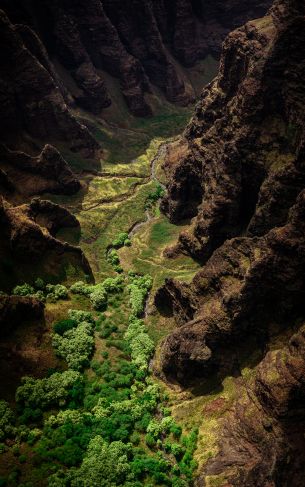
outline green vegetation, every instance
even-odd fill
[[[105,309],[107,306],[108,295],[111,293],[117,293],[121,292],[123,288],[123,284],[124,280],[120,276],[115,278],[106,278],[102,283],[95,285],[86,285],[83,281],[79,281],[75,283],[70,287],[70,291],[75,294],[80,294],[89,297],[93,309],[101,311]]]
[[[152,278],[148,275],[142,276],[132,275],[131,273],[130,278],[131,282],[128,287],[128,289],[130,296],[130,304],[132,312],[134,316],[140,316],[143,314],[145,305],[146,299],[150,290],[152,286]]]
[[[87,322],[82,322],[61,334],[54,333],[52,342],[56,355],[66,360],[68,367],[74,370],[80,370],[89,365],[89,360],[94,348],[93,325]]]
[[[13,290],[12,294],[17,296],[34,297],[44,302],[44,301],[55,302],[59,300],[64,300],[68,298],[68,291],[65,285],[58,284],[54,285],[50,284],[45,285],[43,280],[41,278],[37,278],[35,282],[34,287],[28,284],[17,285]]]
[[[150,209],[156,204],[158,200],[164,196],[165,192],[165,191],[161,185],[159,184],[158,184],[155,190],[150,193],[149,194],[146,199],[145,208],[146,209]]]
[[[131,245],[131,241],[129,238],[128,233],[124,232],[122,232],[113,240],[112,245],[112,247],[116,248],[120,248],[124,246],[129,246]]]
[[[21,406],[36,409],[40,408],[45,409],[52,406],[64,406],[71,392],[71,388],[77,383],[82,383],[82,377],[78,372],[71,370],[60,373],[53,373],[50,377],[41,379],[35,379],[31,377],[24,377],[21,385],[16,392],[16,402]]]
[[[167,137],[175,133],[179,124],[184,125],[189,112],[182,110],[178,117],[173,113],[163,114],[152,120],[142,120],[135,122],[138,132],[132,135],[138,142],[126,148],[124,137],[121,144],[107,129],[97,129],[97,134],[104,141],[105,155],[102,170],[107,173],[106,177],[82,175],[85,190],[74,196],[52,196],[52,199],[74,208],[81,225],[81,234],[77,237],[91,264],[97,284],[76,280],[68,289],[61,285],[46,284],[38,278],[32,286],[25,284],[14,289],[14,293],[27,296],[36,296],[46,301],[52,334],[50,340],[55,356],[59,359],[44,378],[25,377],[16,392],[16,407],[10,409],[7,403],[0,404],[3,420],[0,424],[0,451],[5,455],[6,469],[1,470],[0,485],[28,487],[38,485],[53,487],[116,487],[164,486],[181,487],[191,486],[196,465],[194,454],[198,438],[196,424],[184,428],[172,413],[172,403],[152,375],[149,365],[155,350],[155,337],[150,325],[154,322],[155,336],[167,329],[168,324],[161,323],[158,316],[143,318],[149,296],[166,276],[190,277],[198,266],[188,257],[180,257],[173,261],[162,255],[165,247],[175,242],[181,229],[172,225],[162,216],[155,216],[158,201],[163,194],[162,186],[150,179],[151,163],[164,139],[156,138],[148,144],[152,136]],[[137,223],[141,224],[138,231],[129,238],[130,230]],[[84,163],[78,158],[74,165],[81,169]],[[152,219],[143,224],[148,212]],[[75,238],[71,229],[71,241]]]

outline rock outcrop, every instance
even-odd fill
[[[28,320],[42,320],[44,316],[44,304],[36,298],[30,297],[0,295],[0,336],[2,338],[17,329],[19,325]]]
[[[267,17],[249,23],[230,34],[224,44],[219,75],[204,91],[193,117],[182,138],[171,145],[165,164],[168,181],[168,193],[161,206],[174,222],[191,218],[189,230],[181,235],[177,247],[167,250],[174,258],[178,251],[193,255],[202,262],[202,268],[189,285],[171,279],[156,293],[155,302],[160,312],[175,317],[177,327],[162,343],[155,366],[167,380],[184,386],[220,384],[225,376],[232,375],[239,394],[223,418],[217,418],[216,447],[209,460],[199,450],[197,458],[205,458],[200,468],[194,485],[201,487],[216,485],[223,487],[297,487],[304,484],[305,368],[305,329],[299,325],[304,323],[305,276],[305,162],[304,141],[305,85],[304,81],[305,59],[305,4],[298,0],[277,0]],[[246,378],[242,373],[245,350],[256,353],[254,370]],[[205,432],[203,419],[201,434]]]
[[[30,205],[13,206],[2,199],[0,209],[0,225],[1,229],[0,250],[2,264],[1,277],[1,288],[8,290],[18,282],[30,282],[38,276],[45,276],[46,280],[56,281],[65,280],[72,271],[92,276],[89,264],[81,249],[59,240],[55,236],[57,231],[61,228],[70,227],[79,225],[78,221],[63,208],[46,201],[33,200]]]
[[[304,313],[303,306],[305,295],[304,271],[305,267],[305,228],[304,224],[305,206],[305,190],[299,196],[295,205],[291,210],[287,225],[275,228],[263,237],[238,237],[227,241],[214,253],[202,270],[198,272],[191,285],[187,286],[171,280],[157,293],[156,304],[160,306],[160,301],[170,307],[180,325],[165,341],[162,348],[162,368],[167,377],[186,384],[195,377],[208,377],[212,372],[228,373],[233,371],[235,351],[247,337],[256,338],[263,343],[267,341],[270,325],[275,323],[283,327]]]
[[[195,486],[202,487],[209,485],[210,478],[221,487],[271,487],[275,486],[288,487],[298,487],[303,485],[305,463],[303,454],[305,445],[304,435],[305,417],[304,405],[305,401],[305,326],[299,332],[292,336],[287,347],[280,350],[268,352],[258,367],[254,378],[247,387],[240,383],[239,398],[223,419],[220,430],[219,451],[215,458],[209,460],[203,470],[199,472]]]
[[[55,81],[68,104],[75,104],[98,115],[111,103],[111,96],[105,82],[105,72],[119,79],[122,93],[131,112],[139,117],[151,114],[151,109],[144,94],[151,92],[151,83],[161,89],[169,100],[175,103],[186,104],[193,98],[192,90],[185,84],[181,71],[177,64],[177,60],[185,66],[191,66],[208,55],[219,56],[221,44],[225,36],[232,28],[242,24],[245,20],[264,14],[272,0],[249,1],[239,0],[229,3],[224,7],[222,2],[208,2],[189,0],[165,0],[149,1],[129,0],[124,2],[109,0],[45,1],[31,0],[25,3],[20,0],[1,0],[0,7],[6,11],[26,46],[32,54],[44,67]]]
[[[169,178],[168,195],[163,204],[163,208],[173,221],[194,217],[190,231],[180,236],[181,247],[204,261],[227,239],[242,234],[251,236],[264,234],[274,227],[285,223],[289,209],[304,186],[304,86],[302,82],[304,67],[304,26],[303,5],[295,3],[297,10],[290,19],[280,15],[276,6],[267,17],[249,23],[229,35],[224,44],[219,74],[216,78],[203,92],[195,113],[182,139],[173,146],[165,166]]]
[[[36,140],[47,143],[54,141],[65,143],[71,151],[77,151],[88,157],[93,157],[98,145],[84,125],[79,123],[68,108],[63,95],[50,73],[31,52],[23,41],[20,33],[10,21],[3,11],[0,11],[0,41],[2,46],[0,60],[0,87],[1,115],[0,119],[1,141],[7,144],[10,148],[21,147],[26,144],[30,145],[28,138],[32,139],[31,145]]]
[[[69,166],[55,147],[47,144],[37,157],[31,156],[21,151],[16,151],[10,150],[4,145],[0,145],[0,162],[2,170],[14,191],[19,195],[28,196],[46,193],[67,194],[73,194],[80,189],[80,182],[74,174]]]

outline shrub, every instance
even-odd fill
[[[107,257],[108,262],[112,265],[118,265],[120,262],[118,254],[116,250],[113,249],[108,252]]]
[[[122,232],[113,240],[112,245],[112,246],[116,248],[120,248],[124,246],[130,246],[131,244],[131,242],[129,238],[128,233],[124,232]]]
[[[83,282],[83,281],[79,281],[70,286],[70,291],[74,294],[78,294],[82,295],[87,296],[89,297],[91,293],[94,286],[89,285]]]
[[[23,455],[20,455],[18,459],[20,463],[25,463],[27,459],[26,455],[22,454]]]
[[[139,276],[131,277],[131,284],[129,284],[128,289],[130,296],[130,304],[132,312],[135,316],[139,316],[143,314],[146,300],[148,294],[152,286],[152,279],[148,274],[143,276]]]
[[[80,370],[84,367],[89,365],[89,358],[93,351],[94,347],[93,328],[91,323],[84,322],[81,323],[75,328],[70,329],[64,332],[63,336],[57,334],[53,335],[52,344],[58,356],[65,359],[68,365],[68,367],[74,370]]]
[[[15,295],[22,296],[30,296],[34,294],[35,294],[35,289],[31,286],[30,285],[25,283],[26,284],[21,285],[17,285],[13,290],[13,294]]]
[[[7,402],[1,399],[0,404],[0,440],[4,440],[5,439],[9,436],[16,434],[16,430],[14,426],[15,421],[15,417],[13,412],[10,408]]]
[[[79,469],[71,469],[67,475],[71,487],[85,487],[89,486],[96,487],[110,487],[123,485],[130,475],[131,468],[127,457],[131,448],[120,441],[115,441],[109,444],[106,443],[101,436],[97,436],[90,441],[86,454]]]
[[[16,402],[20,405],[32,408],[42,408],[44,409],[50,406],[61,406],[65,405],[67,399],[70,391],[77,382],[82,382],[82,377],[78,372],[71,370],[60,373],[53,373],[50,377],[41,379],[35,379],[31,377],[24,377],[22,380],[22,385],[17,388],[16,395]]]
[[[76,327],[77,327],[78,324],[76,320],[70,319],[63,319],[65,320],[61,320],[55,323],[53,327],[54,332],[61,336],[67,331]]]
[[[125,333],[124,338],[128,343],[130,347],[131,353],[131,357],[134,364],[141,369],[146,369],[148,365],[148,362],[154,350],[154,345],[152,341],[148,335],[145,327],[142,320],[133,317],[130,321],[129,325]]]
[[[58,284],[55,285],[49,284],[46,285],[47,298],[50,299],[55,299],[56,301],[62,299],[67,299],[68,297],[68,292],[67,288],[64,285]]]
[[[68,312],[68,315],[71,320],[75,320],[78,323],[85,322],[94,323],[94,321],[93,317],[91,313],[87,311],[77,310],[70,309]]]
[[[36,290],[43,291],[45,289],[45,285],[44,281],[40,278],[37,278],[35,281],[34,285]]]
[[[154,191],[152,192],[147,196],[145,204],[145,209],[150,209],[158,200],[164,196],[165,191],[159,183]]]
[[[152,434],[148,433],[147,433],[145,437],[145,441],[147,446],[152,449],[153,448],[156,446],[156,441]]]
[[[109,293],[121,292],[123,289],[123,287],[124,279],[120,276],[113,278],[107,278],[103,281],[102,285],[106,292]]]
[[[90,301],[94,309],[97,310],[101,311],[105,309],[107,304],[107,293],[102,285],[98,285],[100,286],[95,286],[94,290],[90,295]]]

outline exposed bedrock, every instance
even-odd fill
[[[258,338],[262,343],[267,340],[270,325],[275,323],[283,327],[295,319],[304,314],[305,284],[304,280],[305,262],[305,190],[299,196],[295,205],[291,210],[288,221],[285,226],[276,228],[263,237],[238,237],[228,241],[217,250],[195,277],[191,285],[186,285],[170,280],[157,292],[156,303],[160,309],[160,297],[163,304],[172,309],[180,326],[166,339],[162,347],[162,370],[168,378],[186,384],[195,377],[207,377],[215,371],[229,373],[234,365],[234,351],[244,339]]]
[[[23,152],[10,150],[5,145],[0,145],[0,165],[16,194],[24,196],[28,196],[46,193],[73,194],[80,189],[81,184],[59,152],[52,146],[47,144],[36,158]]]
[[[304,185],[305,165],[304,150],[304,109],[305,99],[304,72],[305,68],[304,43],[304,6],[296,2],[293,9],[290,1],[290,18],[283,14],[284,2],[281,9],[279,3],[271,11],[271,15],[256,21],[252,21],[229,35],[224,44],[219,73],[215,80],[204,89],[194,115],[181,140],[172,145],[164,167],[168,176],[168,194],[163,203],[163,210],[176,222],[187,217],[195,217],[189,231],[180,236],[181,247],[204,261],[227,239],[239,235],[265,235],[272,227],[285,224],[289,210]]]
[[[305,184],[304,119],[305,93],[304,76],[305,64],[304,37],[305,29],[304,4],[298,1],[290,2],[277,1],[268,17],[250,23],[229,35],[225,42],[219,75],[213,83],[205,89],[194,116],[182,139],[173,144],[165,163],[168,179],[168,196],[163,202],[163,208],[174,221],[193,216],[189,231],[180,236],[180,248],[201,259],[205,264],[189,286],[169,279],[156,295],[157,306],[173,313],[180,326],[164,342],[161,352],[162,370],[168,378],[186,384],[194,377],[206,377],[213,372],[228,373],[234,366],[236,349],[243,340],[258,339],[262,345],[268,340],[270,324],[286,327],[288,322],[304,315],[304,237]]]
[[[305,416],[304,406],[305,398],[305,326],[299,332],[292,336],[287,347],[280,350],[268,352],[258,367],[255,376],[247,388],[240,384],[239,397],[222,421],[220,429],[218,446],[219,451],[215,457],[207,462],[206,466],[199,472],[196,482],[196,487],[207,487],[211,478],[221,487],[273,487],[277,486],[286,487],[298,487],[304,484],[304,453],[305,442],[304,438]]]
[[[14,296],[0,295],[0,336],[2,338],[11,333],[17,328],[20,323],[29,320],[41,320],[44,316],[44,304],[36,298],[28,297]]]
[[[85,127],[77,121],[68,108],[60,88],[50,73],[28,49],[21,36],[18,29],[10,22],[2,10],[0,16],[0,39],[2,47],[0,58],[0,85],[1,115],[0,120],[1,140],[13,147],[20,145],[28,137],[36,140],[48,142],[55,141],[65,143],[70,150],[81,152],[83,156],[93,157],[98,145]]]
[[[116,0],[65,1],[31,0],[24,2],[20,0],[0,0],[0,6],[5,10],[31,52],[48,71],[56,82],[67,102],[71,104],[75,103],[86,110],[99,114],[112,102],[104,80],[106,72],[120,80],[121,90],[131,112],[139,117],[151,114],[151,109],[144,94],[151,92],[151,83],[161,89],[169,101],[185,105],[194,97],[190,87],[186,87],[176,60],[188,67],[210,54],[219,57],[221,43],[228,32],[250,18],[265,14],[272,0],[251,1],[237,0],[233,2],[205,2],[198,0],[162,0],[150,1],[128,0],[123,2]],[[39,36],[43,45],[39,46]]]
[[[67,210],[48,201],[34,199],[29,205],[13,206],[1,198],[0,217],[1,236],[0,241],[1,265],[1,289],[9,290],[17,281],[29,282],[38,276],[44,276],[46,280],[58,281],[67,279],[72,271],[93,277],[90,267],[81,249],[59,240],[55,236],[58,230],[62,228],[79,227],[79,222]]]

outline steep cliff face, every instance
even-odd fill
[[[14,193],[23,196],[28,196],[46,193],[72,194],[76,192],[80,189],[80,182],[74,174],[71,169],[58,151],[52,146],[47,144],[37,157],[31,156],[21,151],[16,151],[10,150],[4,145],[0,145],[0,152],[2,172],[6,177],[10,184],[8,188],[3,188],[4,192]]]
[[[304,326],[287,342],[287,338],[304,323],[305,272],[305,226],[305,178],[304,125],[305,89],[304,79],[305,59],[304,43],[305,7],[302,1],[277,0],[265,19],[252,21],[230,34],[224,44],[219,75],[203,92],[194,116],[181,139],[171,145],[165,164],[168,181],[168,193],[163,202],[163,208],[174,222],[191,217],[189,231],[181,235],[178,246],[168,254],[175,256],[179,251],[191,254],[201,260],[203,266],[189,285],[171,279],[156,293],[155,302],[160,311],[173,314],[178,327],[162,342],[160,353],[161,374],[169,381],[189,386],[198,380],[206,385],[211,378],[219,384],[228,375],[236,377],[238,397],[223,418],[217,420],[217,447],[210,459],[200,466],[195,484],[199,487],[218,485],[222,487],[296,487],[303,484],[304,460]],[[249,377],[244,380],[242,351],[245,347],[263,358]]]
[[[260,364],[250,385],[246,388],[241,385],[238,399],[223,419],[220,430],[219,453],[206,466],[199,474],[196,483],[197,487],[204,487],[210,484],[208,479],[212,477],[219,487],[229,486],[240,487],[272,487],[278,485],[284,487],[297,487],[303,485],[304,459],[304,437],[303,433],[305,422],[304,406],[305,394],[305,330],[304,325],[300,331],[291,338],[288,346],[278,351],[269,352]]]
[[[275,226],[284,224],[289,210],[304,185],[303,129],[304,125],[304,85],[300,82],[304,68],[304,20],[300,4],[298,13],[289,21],[280,19],[275,8],[270,16],[248,24],[229,35],[224,45],[219,75],[203,92],[194,116],[177,147],[173,146],[165,168],[169,174],[168,195],[162,206],[173,221],[197,215],[188,234],[181,235],[181,246],[203,260],[207,259],[215,249],[227,239],[243,233],[249,235],[263,235]],[[184,157],[176,158],[182,152]]]
[[[194,377],[208,377],[212,372],[227,373],[234,371],[236,353],[242,341],[250,337],[263,343],[267,341],[271,325],[275,323],[283,327],[303,314],[303,305],[305,293],[304,269],[305,265],[304,252],[304,237],[305,193],[303,190],[291,211],[287,224],[272,230],[264,237],[239,237],[229,240],[216,251],[203,268],[196,276],[191,286],[184,286],[169,280],[156,296],[156,305],[161,301],[169,303],[181,326],[166,339],[162,349],[162,361],[163,371],[169,378],[176,379],[185,384]]]
[[[273,320],[284,323],[288,316],[302,315],[301,304],[304,298],[304,282],[302,275],[304,268],[304,161],[304,113],[305,95],[302,73],[304,69],[304,5],[297,2],[276,2],[270,17],[250,23],[229,35],[225,43],[219,76],[204,91],[194,117],[187,129],[184,138],[173,146],[165,166],[169,176],[168,195],[162,205],[174,221],[198,213],[193,219],[190,232],[180,236],[180,248],[193,254],[207,263],[195,278],[191,287],[170,281],[156,295],[156,305],[165,300],[183,326],[166,339],[163,349],[163,369],[167,375],[184,382],[195,375],[204,376],[215,370],[225,369],[238,341],[247,334],[268,333],[268,325]]]
[[[92,156],[97,148],[97,144],[85,127],[78,122],[68,109],[62,93],[50,73],[33,55],[27,47],[17,30],[2,11],[0,17],[1,45],[6,47],[1,49],[0,68],[1,102],[1,140],[10,145],[14,145],[27,137],[47,142],[55,141],[62,141],[73,151],[80,151],[86,156]]]
[[[48,201],[33,200],[29,205],[13,206],[1,198],[0,217],[1,236],[0,241],[1,267],[1,289],[10,290],[12,286],[21,281],[28,282],[39,275],[43,275],[49,280],[64,280],[73,268],[84,274],[91,276],[91,270],[86,258],[80,248],[72,246],[57,239],[56,234],[60,228],[80,226],[78,221],[65,209]]]
[[[0,5],[8,14],[13,23],[18,25],[18,30],[28,48],[39,60],[58,83],[68,102],[73,103],[96,114],[100,114],[112,101],[104,82],[103,71],[120,80],[122,93],[131,112],[136,115],[145,116],[151,114],[151,109],[145,97],[145,93],[151,92],[151,83],[161,89],[169,100],[176,103],[187,104],[193,97],[192,90],[185,83],[173,56],[185,66],[190,66],[207,55],[219,56],[222,41],[229,30],[241,24],[246,20],[265,13],[271,2],[270,0],[252,1],[246,5],[244,0],[222,3],[181,0],[159,0],[155,2],[132,0],[124,2],[104,0],[76,1],[67,0],[60,2],[30,0],[26,2],[1,0]],[[41,43],[34,31],[38,34],[44,45],[37,46]],[[56,70],[52,62],[56,64]]]

